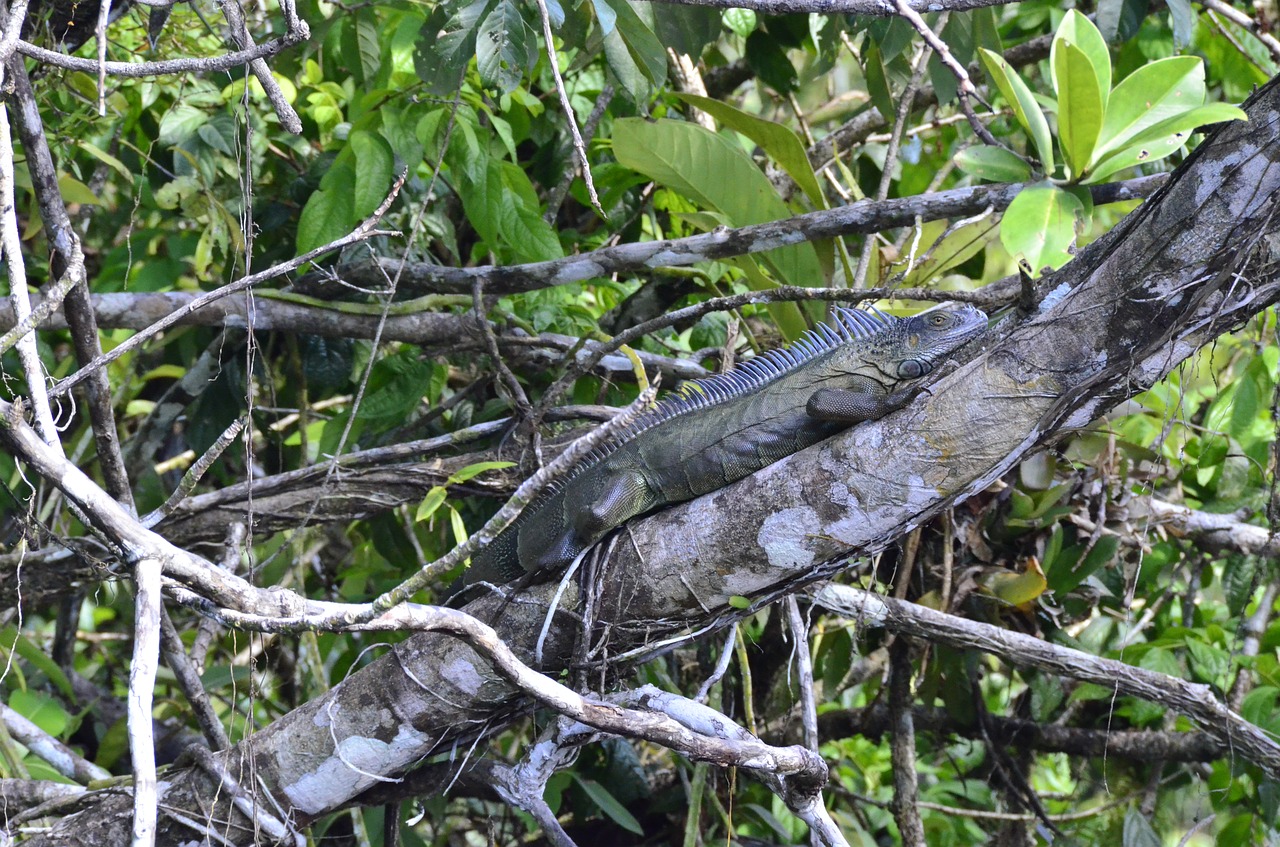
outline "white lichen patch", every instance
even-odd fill
[[[448,680],[451,685],[471,697],[477,696],[483,686],[491,677],[481,673],[473,659],[479,658],[475,654],[464,650],[464,656],[459,656],[445,663],[440,670],[441,675]]]
[[[1039,313],[1045,313],[1051,309],[1064,299],[1067,295],[1072,290],[1070,285],[1064,282],[1053,289],[1044,297],[1039,306]]]
[[[294,807],[307,813],[319,813],[333,808],[377,782],[388,778],[382,771],[389,766],[396,767],[414,761],[428,745],[430,739],[425,735],[403,724],[390,742],[363,736],[349,736],[341,741],[334,753],[313,770],[291,783],[283,786],[284,792]]]
[[[813,566],[816,554],[808,547],[808,539],[820,531],[820,522],[812,509],[796,507],[779,511],[767,516],[757,535],[756,541],[760,548],[765,551],[769,566],[791,570],[800,570]]]

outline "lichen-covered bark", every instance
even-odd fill
[[[1232,124],[1205,144],[1162,193],[1045,284],[1041,309],[1010,331],[996,330],[992,347],[898,415],[863,425],[720,491],[627,526],[600,581],[602,623],[610,626],[610,656],[728,613],[730,596],[768,597],[831,572],[830,561],[850,552],[876,550],[963,496],[982,489],[1032,450],[1151,384],[1202,344],[1280,298],[1280,229],[1273,217],[1280,188],[1280,87],[1273,82],[1253,99],[1249,124]],[[265,784],[300,824],[349,802],[361,790],[432,755],[446,754],[514,706],[513,694],[468,648],[443,636],[417,636],[319,699],[283,717],[238,746],[228,758],[253,765],[254,780],[241,776],[241,785]],[[181,769],[168,773],[160,802],[191,809],[199,821],[215,803],[205,774]],[[499,631],[527,660],[543,614],[532,604],[514,603],[502,614]],[[574,633],[567,618],[553,631],[547,670],[558,669]],[[170,821],[161,843],[174,843],[192,835]],[[468,608],[491,612],[495,603],[488,597]],[[216,818],[235,815],[219,799]],[[545,598],[553,586],[540,586],[528,595]]]

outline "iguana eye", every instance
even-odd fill
[[[900,378],[909,379],[918,378],[924,374],[925,370],[921,362],[911,359],[907,359],[900,364],[899,369]]]
[[[941,327],[948,321],[946,315],[940,313],[936,313],[930,316],[930,323],[934,326]]]

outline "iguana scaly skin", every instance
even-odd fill
[[[476,556],[456,586],[453,597],[476,582],[509,583],[528,573],[559,568],[631,518],[717,490],[859,422],[877,419],[906,405],[918,391],[912,386],[955,350],[984,331],[988,320],[981,310],[966,305],[934,309],[903,319],[874,310],[837,309],[831,325],[822,324],[790,346],[750,358],[728,373],[683,384],[676,395],[645,414],[528,506],[517,520]]]

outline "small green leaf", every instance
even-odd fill
[[[59,176],[58,183],[61,195],[64,201],[69,204],[73,203],[87,205],[100,205],[100,201],[86,184],[68,175],[64,174]]]
[[[874,41],[870,41],[863,53],[864,75],[866,80],[869,95],[874,106],[887,120],[892,120],[896,112],[896,106],[888,82],[888,76],[879,47]]]
[[[747,597],[739,595],[733,595],[728,598],[728,605],[732,608],[741,610],[749,608],[751,605],[751,600]]]
[[[78,140],[77,145],[95,158],[107,165],[117,172],[128,182],[132,184],[134,177],[133,172],[118,159],[87,140]]]
[[[358,220],[354,213],[354,196],[351,190],[334,189],[313,192],[304,207],[299,219],[295,246],[299,255],[335,240],[349,232]]]
[[[394,176],[394,153],[385,139],[380,134],[358,129],[350,134],[349,143],[356,158],[354,187],[353,212],[355,217],[362,219],[372,213],[386,197]]]
[[[610,792],[597,782],[583,778],[575,774],[575,779],[585,792],[601,811],[607,817],[624,829],[639,836],[644,836],[644,830],[636,819]]]
[[[436,486],[431,489],[419,505],[415,515],[415,521],[419,523],[426,522],[439,508],[447,498],[447,491],[444,487]]]
[[[1061,149],[1071,177],[1078,180],[1086,176],[1103,121],[1104,103],[1095,69],[1091,59],[1080,49],[1070,42],[1055,40],[1054,75],[1058,91],[1058,118]]]
[[[1007,183],[1023,182],[1031,177],[1031,167],[1021,158],[1014,153],[1003,148],[983,146],[972,146],[956,154],[954,161],[963,172],[992,182]]]
[[[1074,195],[1045,181],[1020,192],[1005,212],[1001,225],[1001,241],[1011,255],[1024,257],[1034,275],[1046,267],[1058,268],[1071,259],[1070,248],[1075,244],[1077,223],[1084,211],[1080,202]]]
[[[1017,120],[1032,137],[1045,174],[1052,174],[1054,167],[1051,136],[1048,124],[1032,92],[1008,64],[1002,56],[984,48],[980,53],[984,66],[1012,109]]]
[[[798,81],[796,69],[784,49],[772,34],[758,29],[747,38],[744,58],[760,80],[781,94],[788,94],[796,88]]]
[[[1163,841],[1139,810],[1135,807],[1128,810],[1125,816],[1123,828],[1122,847],[1162,847]]]
[[[1112,43],[1119,43],[1127,41],[1136,34],[1147,16],[1150,0],[1099,0],[1097,7],[1097,25],[1105,40]]]
[[[1180,56],[1160,60],[1144,65],[1124,79],[1111,93],[1095,155],[1100,157],[1129,145],[1143,131],[1172,117],[1191,111],[1204,103],[1205,95],[1204,67],[1200,57]]]
[[[484,472],[512,467],[516,463],[508,461],[485,461],[466,466],[451,476],[448,481],[452,484],[465,482]]]
[[[756,13],[749,9],[732,8],[725,11],[722,16],[723,23],[737,36],[745,39],[755,30],[758,24],[758,19]]]

